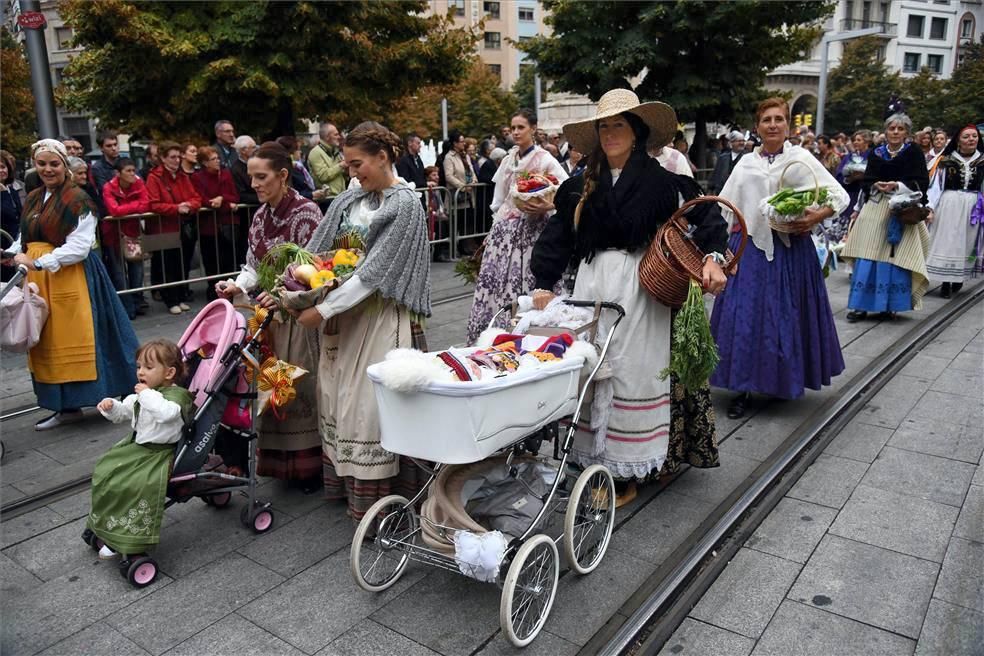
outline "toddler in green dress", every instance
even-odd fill
[[[143,553],[158,543],[175,444],[180,439],[183,426],[193,410],[193,398],[189,391],[175,384],[184,377],[184,364],[179,346],[167,340],[155,340],[142,345],[136,353],[138,383],[131,394],[121,402],[111,398],[103,399],[97,406],[102,415],[114,423],[129,422],[134,431],[115,445],[97,462],[92,476],[91,507],[83,539],[89,544],[94,537],[102,541],[99,557],[106,559]]]

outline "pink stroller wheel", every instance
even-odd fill
[[[256,514],[253,520],[253,530],[258,533],[263,533],[269,530],[273,524],[273,514],[268,510],[262,510]]]
[[[151,558],[147,556],[143,556],[132,560],[127,573],[127,579],[135,588],[142,588],[151,584],[156,578],[158,571],[156,562]]]

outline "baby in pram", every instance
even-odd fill
[[[185,367],[179,347],[171,341],[160,339],[144,343],[136,353],[138,383],[131,394],[121,402],[111,398],[103,399],[97,406],[102,415],[115,423],[129,422],[134,432],[114,445],[96,464],[92,477],[91,508],[83,538],[90,546],[96,538],[102,543],[98,557],[105,559],[142,553],[158,543],[175,443],[180,439],[184,424],[194,410],[193,397],[188,390],[177,385],[176,381],[183,380]]]

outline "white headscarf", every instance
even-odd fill
[[[40,152],[49,152],[58,156],[62,161],[66,168],[68,168],[68,154],[64,144],[57,140],[53,139],[42,139],[32,144],[31,156],[33,161]]]

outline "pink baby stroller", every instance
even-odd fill
[[[248,502],[241,512],[241,521],[257,533],[263,533],[273,528],[274,516],[270,504],[256,500],[256,460],[255,405],[256,393],[255,384],[248,384],[244,373],[248,362],[257,360],[261,337],[273,316],[268,314],[252,335],[248,333],[246,319],[228,301],[219,299],[210,303],[195,317],[178,342],[189,371],[186,387],[195,395],[195,414],[184,427],[182,438],[177,443],[171,477],[168,484],[166,507],[198,497],[211,507],[222,508],[229,504],[235,491],[244,491]],[[144,587],[156,580],[158,565],[150,555],[140,555],[120,560],[120,573],[136,587]],[[248,451],[246,471],[238,471],[226,466],[215,452],[216,440],[220,435],[239,446],[245,445]],[[101,541],[88,531],[90,537],[85,540],[95,549],[101,548]]]

